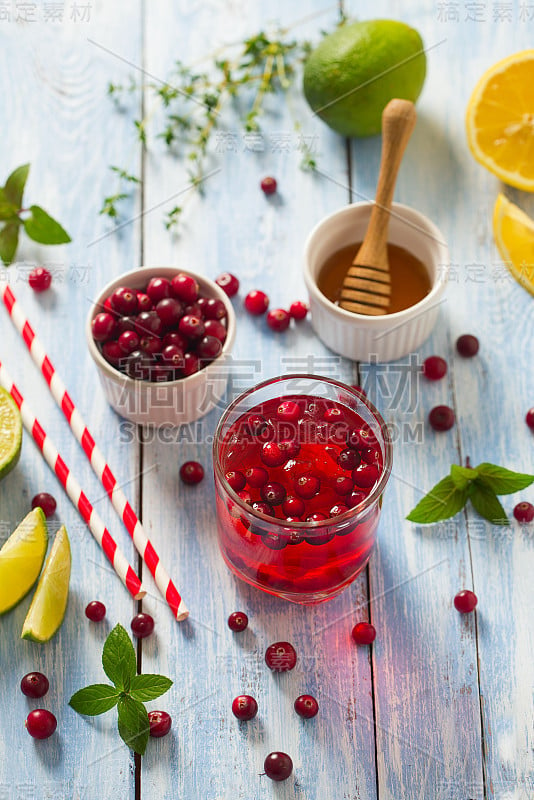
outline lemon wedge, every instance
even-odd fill
[[[66,529],[63,525],[57,532],[22,629],[21,638],[37,642],[45,642],[51,639],[62,624],[67,606],[71,566],[71,549]]]
[[[48,539],[45,516],[41,508],[36,508],[26,516],[7,540],[0,551],[0,615],[8,611],[19,603],[32,587],[39,576],[46,552]]]
[[[15,467],[19,459],[22,441],[22,425],[21,416],[18,408],[9,393],[0,387],[0,479]]]
[[[505,264],[515,279],[532,294],[534,294],[534,220],[530,217],[517,206],[509,201],[503,194],[499,194],[494,207],[493,218],[493,229],[495,242]]]

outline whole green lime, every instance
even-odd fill
[[[334,130],[347,137],[362,137],[377,134],[381,129],[381,113],[391,99],[398,98],[416,101],[422,89],[426,73],[426,58],[421,37],[416,30],[399,21],[380,19],[341,25],[335,32],[326,36],[308,58],[305,65],[303,82],[304,94],[313,111]]]

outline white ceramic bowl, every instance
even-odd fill
[[[326,298],[316,285],[319,271],[329,256],[339,249],[362,240],[368,225],[372,204],[364,202],[349,205],[327,216],[316,225],[307,238],[304,253],[304,277],[309,295],[313,327],[318,336],[330,349],[343,356],[360,361],[388,361],[399,358],[415,351],[429,335],[435,324],[448,280],[449,264],[448,248],[439,229],[424,215],[405,205],[393,203],[389,229],[389,241],[408,250],[425,264],[429,272],[432,286],[431,291],[418,303],[402,311],[378,317],[357,314],[341,308]]]
[[[89,351],[97,367],[100,380],[107,400],[117,413],[136,424],[160,426],[165,424],[178,425],[192,422],[209,412],[224,395],[230,368],[230,355],[235,337],[235,314],[231,303],[224,291],[208,278],[188,270],[171,267],[142,267],[120,276],[106,286],[96,299],[88,315],[86,325],[86,335]],[[92,336],[91,325],[93,317],[102,310],[102,303],[118,286],[127,286],[141,291],[153,277],[165,277],[170,279],[179,273],[184,273],[192,276],[198,281],[202,295],[223,300],[226,309],[227,319],[227,335],[221,355],[207,366],[192,375],[178,380],[154,383],[133,379],[118,371],[104,359]]]

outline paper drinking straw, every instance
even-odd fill
[[[137,550],[153,577],[160,594],[164,597],[177,621],[183,621],[189,616],[189,612],[176,587],[164,568],[156,551],[147,536],[138,518],[123,492],[118,485],[115,477],[86,425],[82,416],[74,404],[66,388],[9,286],[0,286],[0,295],[15,327],[20,334],[28,349],[34,362],[42,373],[53,397],[63,413],[82,448],[132,539]]]
[[[78,510],[118,575],[134,599],[140,599],[146,595],[146,591],[137,575],[130,565],[85,494],[74,476],[35,416],[0,361],[0,385],[12,396],[20,411],[24,427],[30,433],[44,458],[57,477],[72,503]]]

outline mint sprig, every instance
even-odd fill
[[[15,169],[9,176],[4,186],[0,188],[0,221],[5,223],[0,230],[0,257],[5,265],[9,265],[14,259],[18,246],[21,225],[29,237],[39,243],[49,245],[61,244],[70,242],[71,238],[60,224],[38,205],[31,205],[25,208],[23,204],[23,194],[31,165],[27,164]]]
[[[102,662],[104,671],[113,684],[93,684],[79,690],[70,699],[69,704],[76,712],[89,716],[95,716],[106,712],[117,706],[118,714],[118,728],[120,736],[130,748],[141,755],[145,752],[149,735],[149,722],[148,715],[144,702],[158,697],[167,692],[172,685],[172,681],[163,675],[153,674],[137,675],[137,662],[134,648],[128,632],[118,623],[109,634],[103,647]]]
[[[484,518],[497,525],[510,525],[505,511],[497,496],[499,494],[509,494],[521,490],[534,483],[534,475],[515,472],[494,464],[484,462],[476,467],[470,468],[452,464],[450,474],[438,482],[419,502],[405,518],[410,521],[421,524],[429,524],[450,518],[463,508],[469,500],[477,512]]]

